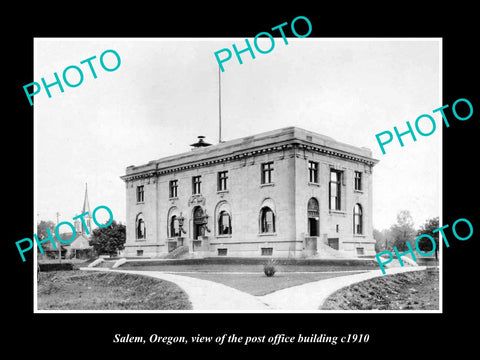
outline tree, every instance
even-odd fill
[[[37,225],[37,233],[36,233],[39,240],[47,239],[48,235],[46,229],[49,228],[51,233],[54,234],[55,224],[54,222],[49,220],[47,221],[41,220]]]
[[[433,218],[427,219],[425,223],[421,226],[417,233],[417,237],[421,235],[426,234],[432,237],[435,241],[435,259],[438,260],[439,235],[439,232],[433,233],[433,229],[434,230],[439,228],[439,217],[435,217]],[[425,237],[420,239],[418,243],[418,247],[422,252],[427,253],[431,251],[433,247],[431,240]]]
[[[397,223],[391,226],[390,230],[392,242],[393,246],[396,246],[399,251],[404,251],[408,249],[406,242],[412,243],[414,244],[416,232],[414,228],[413,221],[410,211],[406,210],[401,210],[397,215]]]
[[[91,239],[88,244],[93,247],[97,254],[109,254],[111,258],[111,256],[116,254],[118,250],[123,250],[126,239],[126,227],[120,223],[117,223],[114,219],[108,227],[93,229]]]
[[[37,224],[37,233],[36,231],[37,236],[40,241],[45,239],[49,237],[49,235],[46,230],[48,228],[53,236],[55,236],[54,233],[56,225],[53,221],[47,220],[48,221],[42,220]],[[62,249],[61,245],[57,242],[58,256],[59,261],[61,261],[61,255]],[[37,252],[37,256],[41,256],[41,251]],[[49,246],[48,244],[46,245],[42,245],[42,250],[46,247],[44,246]],[[53,246],[52,249],[53,251]]]
[[[375,240],[376,241],[375,246],[375,250],[377,253],[381,251],[382,251],[385,241],[382,232],[374,228],[373,231],[373,237]]]
[[[376,241],[375,246],[375,251],[378,252],[389,250],[393,250],[393,242],[391,239],[391,234],[390,229],[384,229],[380,231],[374,228],[373,232],[373,236]]]

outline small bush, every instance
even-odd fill
[[[275,267],[276,263],[274,259],[270,259],[265,265],[264,263],[264,272],[267,277],[270,277],[275,275],[276,269]]]

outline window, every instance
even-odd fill
[[[219,213],[218,224],[218,234],[221,235],[227,235],[232,234],[231,220],[231,216],[230,215],[227,211],[223,210]]]
[[[227,248],[218,248],[217,251],[218,256],[226,256],[227,254]]]
[[[269,163],[265,163],[261,164],[261,184],[267,184],[272,183],[272,182],[273,162],[267,162]]]
[[[308,162],[309,176],[309,182],[314,183],[318,183],[318,163],[316,162],[310,161]]]
[[[143,250],[137,250],[136,252],[137,256],[143,256]]]
[[[364,248],[359,247],[361,248],[356,248],[356,251],[357,255],[364,255]]]
[[[362,224],[362,208],[360,204],[356,204],[354,208],[354,216],[353,221],[354,225],[353,226],[354,230],[354,234],[361,234],[363,233]]]
[[[261,210],[261,233],[274,233],[275,231],[275,216],[272,210],[268,207],[263,207]]]
[[[169,197],[172,198],[176,198],[178,194],[177,192],[178,188],[178,180],[171,180],[169,183]]]
[[[146,237],[146,230],[145,223],[143,217],[144,216],[140,213],[137,217],[136,224],[136,239],[138,240],[145,239]]]
[[[222,172],[218,172],[217,191],[222,191],[227,190],[227,183],[228,175],[228,171],[220,171]]]
[[[308,203],[307,207],[308,225],[308,235],[313,237],[314,236],[319,236],[319,206],[318,202],[315,198],[311,198]]]
[[[178,219],[176,215],[173,215],[170,220],[170,237],[179,237],[180,235],[179,223]]]
[[[215,208],[215,233],[217,236],[226,235],[232,235],[232,215],[231,217],[232,211],[230,206],[227,201],[220,201]]]
[[[360,191],[362,190],[362,173],[357,171],[355,171],[355,190]]]
[[[192,193],[195,194],[200,194],[201,192],[201,176],[195,176],[193,177],[192,178]]]
[[[264,256],[271,256],[273,253],[273,248],[261,248],[261,255]]]
[[[328,246],[329,246],[336,250],[339,250],[339,238],[328,238]]]
[[[144,187],[142,184],[141,186],[137,186],[136,197],[137,195],[137,203],[144,202]]]
[[[332,210],[340,210],[341,206],[340,207],[341,201],[341,179],[342,173],[341,171],[331,170],[330,174],[329,193],[330,200],[329,203],[329,208]]]

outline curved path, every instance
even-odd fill
[[[284,289],[262,296],[255,296],[216,282],[158,271],[141,271],[101,268],[81,268],[81,270],[92,271],[106,271],[128,273],[152,277],[172,282],[176,284],[186,292],[194,310],[209,312],[239,312],[298,311],[316,311],[331,294],[340,289],[358,282],[381,276],[383,276],[381,270],[375,270],[353,275],[349,275],[316,281]],[[426,266],[417,266],[413,267],[399,267],[386,269],[386,275],[414,271],[426,270]]]
[[[172,282],[176,284],[186,292],[194,310],[207,310],[210,312],[218,310],[223,312],[228,311],[232,312],[242,310],[261,310],[266,311],[270,309],[269,307],[256,297],[252,295],[216,282],[156,271],[144,271],[122,270],[120,269],[112,270],[105,268],[81,268],[81,270],[96,271],[106,271],[127,273],[148,276],[155,278]]]
[[[258,298],[269,305],[273,309],[280,309],[296,311],[318,310],[329,296],[338,290],[347,286],[366,280],[381,276],[384,276],[380,270],[374,270],[358,274],[338,277],[308,283],[284,289],[259,297]],[[403,267],[391,268],[386,270],[386,275],[412,271],[426,270],[426,266],[418,266],[414,267]]]

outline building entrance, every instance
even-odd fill
[[[308,223],[308,233],[310,237],[314,237],[319,236],[319,206],[318,202],[315,198],[311,198],[308,203],[307,209]]]
[[[205,221],[204,213],[203,209],[199,206],[198,206],[194,209],[193,214],[193,239],[196,240],[200,237],[203,237],[205,234],[205,226],[204,219]]]

